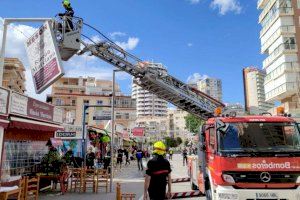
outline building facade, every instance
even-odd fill
[[[132,90],[132,99],[136,99],[136,103],[137,117],[167,117],[167,101],[164,100],[159,98],[155,95],[146,90],[143,89],[143,88],[136,84],[136,79],[133,79]],[[152,68],[153,70],[157,70],[163,73],[167,71],[165,67],[160,63],[148,63],[147,61],[147,66],[148,68]]]
[[[293,114],[300,114],[299,91],[299,85],[300,81],[299,76],[299,52],[298,48],[300,40],[300,29],[299,25],[300,9],[300,2],[297,0],[258,0],[258,7],[261,11],[259,18],[259,23],[261,24],[262,28],[260,32],[261,48],[261,53],[267,55],[263,63],[263,68],[266,72],[265,82],[264,82],[266,101],[279,101],[286,111]]]
[[[189,127],[186,127],[185,118],[188,114],[187,112],[180,109],[170,109],[169,107],[168,112],[168,130],[167,132],[170,137],[175,137],[173,138],[179,137],[185,140],[188,138],[190,138],[191,134],[189,130]]]
[[[81,77],[77,78],[63,77],[53,84],[52,89],[52,93],[47,97],[47,101],[63,109],[63,122],[67,124],[82,125],[83,115],[83,105],[95,105],[100,106],[95,108],[89,108],[86,115],[86,122],[90,126],[101,128],[105,128],[105,126],[109,121],[109,119],[103,120],[103,116],[111,117],[111,107],[112,81],[102,80],[97,80],[93,77],[83,78]],[[118,84],[116,84],[115,91],[116,91],[115,104],[115,112],[116,124],[123,125],[126,129],[130,129],[135,126],[136,112],[136,105],[135,100],[128,96],[122,94]]]
[[[259,114],[267,111],[274,107],[274,103],[270,103],[265,101],[264,79],[266,75],[264,71],[254,67],[248,67],[243,69],[243,78],[244,88],[245,106],[245,110],[250,114]]]
[[[26,82],[25,75],[25,67],[24,67],[22,62],[17,58],[5,58],[4,61],[4,68],[3,81],[2,86],[5,88],[10,89],[19,93],[24,94],[26,90],[25,87],[25,80]]]
[[[203,79],[197,82],[197,87],[199,91],[203,92],[208,95],[212,97],[217,100],[222,101],[222,83],[220,79],[206,77],[206,78]]]

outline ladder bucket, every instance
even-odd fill
[[[81,46],[80,45],[80,41],[82,29],[83,21],[81,18],[74,17],[72,18],[64,16],[65,17],[60,17],[56,19],[53,26],[54,26],[54,33],[55,33],[58,46],[61,58],[63,61],[67,61],[79,51]]]

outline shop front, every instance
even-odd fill
[[[8,182],[15,179],[14,177],[18,177],[22,175],[31,175],[39,172],[40,164],[43,158],[49,149],[46,145],[50,138],[53,138],[56,131],[64,129],[61,125],[62,121],[62,111],[54,107],[54,106],[14,92],[10,92],[8,118],[9,123],[4,131],[2,145],[3,152],[2,153],[1,176],[1,181]]]

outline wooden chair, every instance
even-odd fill
[[[18,200],[20,199],[19,196],[20,198],[21,189],[19,188],[9,191],[5,192],[1,192],[0,195],[0,200],[7,200],[11,197],[14,196],[18,198]]]
[[[106,194],[108,191],[109,184],[110,174],[108,174],[108,170],[103,169],[99,169],[98,171],[97,169],[96,180],[96,186],[95,190],[97,194],[98,192],[98,188],[100,187],[104,187],[106,190]]]
[[[25,184],[26,189],[25,200],[34,199],[34,200],[38,200],[39,194],[39,189],[40,177],[39,176],[29,179],[28,177],[26,180],[26,184]]]
[[[95,192],[96,192],[96,184],[97,170],[95,169],[87,169],[84,171],[83,184],[83,191],[86,192],[87,188],[92,188],[92,191]]]
[[[117,183],[116,186],[116,200],[134,200],[136,196],[136,194],[132,193],[122,193],[121,188],[121,187],[120,183]]]
[[[81,191],[82,193],[83,187],[83,183],[84,169],[82,168],[74,168],[69,171],[71,171],[70,178],[71,179],[70,184],[70,188],[71,192],[74,186],[74,191],[75,193],[78,188],[80,193]]]
[[[24,178],[20,179],[19,184],[20,193],[19,196],[19,200],[25,200],[26,198],[26,193],[27,189],[26,186],[27,178],[29,177],[22,177]]]

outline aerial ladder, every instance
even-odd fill
[[[99,58],[104,61],[129,74],[137,80],[136,83],[144,89],[169,102],[181,109],[186,111],[199,117],[199,118],[206,119],[213,116],[214,110],[218,107],[224,107],[224,104],[196,89],[170,75],[166,72],[163,72],[147,66],[149,64],[129,53],[115,43],[95,28],[83,22],[81,18],[74,17],[69,19],[65,16],[56,18],[53,22],[53,30],[56,35],[57,42],[62,60],[67,61],[74,55],[79,55],[88,54]],[[84,26],[97,33],[97,40],[93,39],[82,32]],[[68,23],[72,20],[74,29],[70,29]]]

